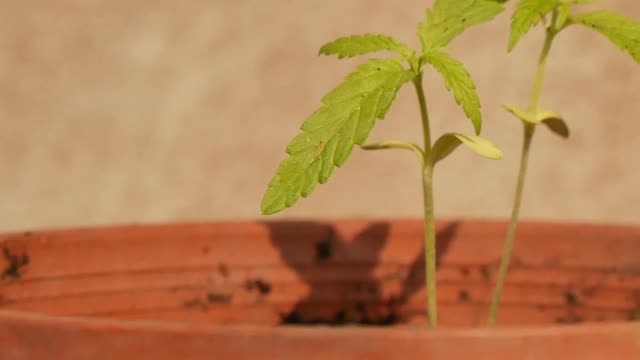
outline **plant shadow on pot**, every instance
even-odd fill
[[[294,304],[290,311],[281,314],[281,325],[386,326],[405,323],[410,315],[404,307],[414,294],[425,288],[425,258],[423,245],[407,269],[406,264],[394,264],[381,261],[380,257],[389,240],[390,224],[383,222],[374,222],[351,237],[339,234],[332,226],[313,222],[266,222],[271,236],[271,242],[280,253],[283,260],[309,288],[308,294]],[[447,251],[456,234],[459,222],[452,222],[437,233],[438,248],[437,257],[438,264]],[[315,243],[300,241],[296,244],[291,243],[303,238],[319,238]],[[414,240],[421,244],[424,240],[419,237]],[[425,316],[427,310],[423,310],[421,316]],[[388,269],[395,266],[398,270]]]

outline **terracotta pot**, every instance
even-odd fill
[[[355,221],[235,223],[119,227],[0,235],[0,359],[14,359],[296,359],[627,359],[640,358],[640,323],[631,322],[640,314],[640,227],[521,223],[511,273],[505,290],[498,329],[486,330],[484,324],[507,224],[500,222],[463,221],[438,223],[438,269],[439,313],[442,327],[435,331],[426,329],[422,227],[421,221]]]

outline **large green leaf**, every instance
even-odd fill
[[[425,59],[443,76],[446,88],[453,93],[457,103],[462,106],[466,115],[473,123],[476,134],[479,134],[481,130],[482,118],[480,107],[480,101],[476,91],[476,88],[468,72],[462,63],[445,53],[439,52],[431,52],[426,54]]]
[[[463,144],[476,153],[486,158],[496,160],[502,159],[503,153],[495,144],[488,140],[478,136],[469,136],[456,133],[447,133],[439,138],[434,145],[432,151],[432,164],[434,165],[439,161],[443,159],[454,151],[459,145]]]
[[[426,53],[445,47],[449,42],[462,33],[471,26],[488,21],[492,19],[504,10],[503,6],[495,1],[479,0],[436,0],[432,8],[427,11],[424,22],[420,23],[418,33],[422,46],[423,52]]]
[[[367,34],[363,35],[356,35],[348,37],[342,37],[321,47],[320,54],[329,55],[338,55],[339,58],[352,57],[380,51],[393,51],[398,53],[407,58],[411,57],[413,51],[406,45],[399,42],[390,36],[373,34]]]
[[[559,4],[559,0],[519,0],[517,4],[516,9],[512,17],[508,49],[510,51],[515,47],[517,43],[533,26],[537,25],[542,18],[551,11]]]
[[[301,128],[303,132],[294,138],[287,147],[288,156],[280,165],[269,185],[262,202],[262,214],[273,214],[293,205],[302,197],[308,197],[318,183],[326,183],[336,166],[340,167],[344,164],[355,145],[361,145],[367,138],[374,125],[375,120],[384,118],[400,87],[415,76],[414,72],[406,70],[398,60],[392,59],[381,60],[373,59],[362,65],[346,77],[345,81],[328,94],[322,100],[323,105],[304,122]]]
[[[579,23],[594,29],[608,38],[618,47],[623,51],[631,55],[636,62],[640,63],[640,22],[634,20],[618,14],[602,10],[581,14],[573,18],[574,22]]]

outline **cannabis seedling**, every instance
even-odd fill
[[[546,36],[539,60],[536,78],[534,83],[531,101],[528,108],[524,109],[505,104],[504,108],[522,120],[524,131],[524,138],[521,156],[520,166],[510,224],[506,238],[495,290],[491,306],[488,324],[493,325],[497,319],[499,305],[513,247],[523,190],[531,142],[537,125],[544,124],[553,132],[564,138],[568,138],[569,130],[565,122],[558,114],[541,108],[539,104],[547,60],[553,41],[559,33],[574,24],[584,25],[597,31],[604,35],[623,51],[629,53],[635,61],[640,63],[640,23],[617,14],[603,10],[597,10],[573,15],[572,10],[576,5],[593,3],[595,0],[519,0],[513,13],[508,48],[510,52],[520,39],[533,27],[540,23],[544,26]]]
[[[326,183],[335,168],[343,166],[356,144],[366,150],[389,149],[408,149],[416,154],[422,166],[425,218],[425,258],[429,324],[437,326],[435,228],[432,183],[434,165],[463,144],[482,156],[492,159],[501,159],[502,153],[493,143],[478,136],[482,121],[479,99],[472,79],[462,63],[447,54],[446,47],[456,37],[472,26],[490,20],[503,11],[500,1],[480,0],[437,0],[417,28],[422,49],[417,52],[406,45],[388,36],[367,34],[341,38],[325,45],[320,50],[320,54],[336,55],[340,58],[357,56],[380,51],[389,51],[395,53],[396,57],[370,60],[359,66],[338,86],[322,98],[322,105],[301,125],[302,132],[291,141],[287,148],[288,157],[282,161],[269,185],[262,202],[262,214],[273,214],[291,206],[301,198],[309,196],[318,183]],[[443,134],[432,146],[427,106],[423,88],[423,72],[426,64],[430,64],[443,76],[445,84],[473,124],[476,135],[471,136],[454,133]],[[424,147],[401,141],[387,141],[363,146],[377,120],[385,117],[400,88],[410,81],[414,84],[418,97],[423,127]]]

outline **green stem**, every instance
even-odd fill
[[[524,139],[521,156],[520,165],[514,203],[512,210],[511,219],[503,250],[495,291],[492,301],[488,324],[490,326],[494,325],[497,320],[498,312],[503,289],[504,287],[514,243],[520,208],[524,186],[529,156],[529,151],[535,128],[535,126],[530,124],[524,124]]]
[[[533,90],[532,97],[529,110],[536,113],[539,102],[542,90],[542,86],[544,78],[548,56],[550,51],[553,40],[555,38],[556,32],[551,28],[547,29],[545,40],[542,51],[540,55],[536,77]]]
[[[422,72],[415,78],[414,83],[420,105],[421,117],[423,126],[424,146],[423,181],[423,190],[425,218],[425,277],[427,292],[427,304],[429,323],[431,327],[437,327],[437,302],[436,279],[436,246],[434,216],[433,191],[433,168],[432,164],[430,128],[427,107],[422,82]]]
[[[530,147],[535,130],[535,125],[524,123],[524,138],[517,184],[511,219],[506,238],[502,255],[496,286],[491,305],[488,326],[496,324],[502,294],[508,270],[515,239],[516,232],[528,163],[529,153]],[[544,45],[539,60],[537,72],[532,94],[532,98],[528,109],[533,112],[537,112],[539,101],[541,94],[547,60],[550,49],[554,38],[557,33],[553,28],[555,21],[552,21],[551,25],[547,30]]]

